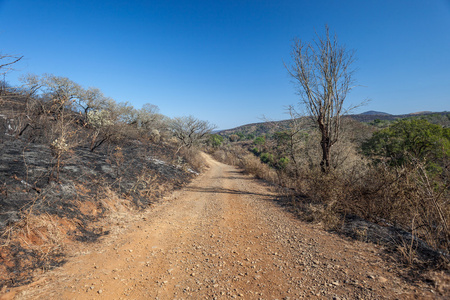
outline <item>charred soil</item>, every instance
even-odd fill
[[[20,138],[3,134],[1,138],[0,151],[0,286],[7,287],[29,284],[36,275],[67,262],[67,250],[72,244],[97,242],[99,238],[109,234],[112,226],[117,226],[118,220],[132,211],[144,210],[168,193],[183,186],[193,178],[195,173],[183,160],[175,154],[175,149],[166,144],[144,143],[137,140],[121,144],[106,143],[93,152],[87,147],[76,147],[64,155],[56,180],[55,175],[55,160],[48,145],[25,138]]]

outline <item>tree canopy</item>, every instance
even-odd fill
[[[450,156],[450,128],[443,128],[442,126],[436,125],[422,119],[406,119],[394,122],[392,125],[375,133],[371,138],[364,143],[362,147],[364,154],[374,157],[379,161],[384,160],[388,161],[391,165],[402,165],[413,160],[427,161],[428,165],[437,163]]]

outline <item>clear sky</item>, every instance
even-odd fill
[[[161,113],[170,117],[189,115],[212,122],[222,129],[260,121],[263,115],[272,120],[286,119],[285,106],[299,102],[294,87],[283,65],[283,61],[289,63],[293,37],[309,41],[328,24],[347,48],[355,49],[358,57],[356,79],[361,86],[352,91],[347,98],[347,104],[356,104],[365,99],[371,99],[370,103],[355,112],[375,110],[398,114],[420,111],[439,111],[450,110],[450,0],[289,0],[190,0],[129,1],[57,0],[0,0],[0,50],[2,54],[24,55],[24,59],[16,67],[16,71],[8,75],[7,80],[16,85],[18,76],[28,73],[42,74],[49,73],[67,77],[85,87],[98,87],[108,96],[119,102],[128,101],[138,109],[145,103],[157,104]]]

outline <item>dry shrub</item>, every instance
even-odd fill
[[[248,154],[248,151],[247,151],[242,147],[238,145],[228,145],[222,147],[218,149],[214,149],[211,153],[212,156],[217,160],[221,162],[229,165],[240,166],[241,159],[246,155]]]
[[[220,162],[226,163],[229,153],[222,149],[217,149],[219,150],[212,151],[211,154],[214,158],[215,159]]]
[[[443,172],[438,175],[432,175],[426,170],[424,162],[415,162],[399,167],[394,167],[384,164],[372,164],[369,159],[359,154],[357,142],[365,137],[363,126],[358,134],[350,130],[343,133],[343,138],[332,148],[333,154],[332,169],[327,173],[320,172],[319,164],[320,152],[317,136],[313,133],[297,146],[295,165],[292,160],[285,169],[276,171],[260,161],[257,157],[244,150],[242,146],[224,147],[214,152],[213,156],[220,161],[240,166],[247,172],[279,185],[287,190],[286,196],[291,197],[291,192],[296,194],[295,201],[291,201],[298,213],[308,220],[321,222],[326,229],[339,230],[348,216],[357,216],[363,219],[408,232],[409,237],[391,237],[398,250],[404,257],[404,261],[411,264],[417,260],[416,249],[421,248],[432,249],[442,254],[444,261],[449,261],[450,243],[450,196],[449,187],[450,169],[448,161],[443,168]],[[367,239],[367,232],[360,232],[360,239]]]
[[[325,230],[341,230],[343,227],[345,219],[344,219],[342,215],[337,212],[334,209],[332,205],[328,205],[322,212],[320,219]]]
[[[210,154],[218,161],[229,165],[239,165],[239,160],[237,156],[233,153],[229,151],[227,151],[223,149],[219,149],[214,151]]]
[[[66,239],[67,239],[66,232],[68,227],[67,220],[45,214],[36,215],[32,214],[27,214],[20,221],[10,225],[3,233],[0,239],[0,285],[16,286],[24,283],[28,283],[34,275],[36,269],[45,270],[61,264],[64,260],[63,255],[64,250],[67,246]]]
[[[178,162],[178,166],[179,165],[185,169],[187,169],[191,168],[199,172],[201,172],[206,166],[205,161],[201,154],[201,153],[197,148],[193,147],[188,148],[186,147],[182,147],[178,153],[182,159]]]
[[[371,202],[372,213],[372,218],[378,221],[383,220],[403,229],[422,240],[433,249],[448,253],[450,249],[450,209],[448,183],[443,182],[437,178],[433,180],[420,164],[411,165],[385,170],[382,172],[369,174],[371,181],[375,183],[376,189],[367,191],[367,187],[359,187],[365,190],[364,198],[367,202]]]
[[[119,212],[128,211],[129,203],[123,199],[118,196],[117,193],[110,188],[106,186],[103,190],[101,194],[99,194],[99,197],[101,205],[105,208],[108,213]]]
[[[277,182],[277,175],[275,171],[266,164],[262,163],[259,158],[258,158],[252,154],[247,154],[247,155],[243,157],[240,161],[240,165],[247,173],[255,175],[258,178],[271,182]]]
[[[407,263],[416,261],[415,249],[421,245],[443,253],[443,258],[448,257],[450,248],[450,209],[448,176],[444,174],[439,177],[430,177],[422,163],[418,163],[396,168],[385,165],[371,165],[368,160],[362,157],[347,143],[336,144],[335,151],[345,151],[346,153],[336,157],[339,161],[339,166],[328,173],[322,173],[319,168],[300,167],[297,178],[283,174],[286,178],[281,181],[271,180],[293,189],[299,194],[304,195],[302,199],[304,203],[296,202],[303,213],[310,214],[309,219],[321,222],[326,229],[333,230],[340,229],[346,216],[357,216],[373,222],[398,228],[410,233],[412,237],[406,242],[396,241],[395,244]],[[257,174],[263,173],[255,159],[249,159],[244,167],[252,173]],[[300,158],[300,166],[306,166],[309,160],[306,156],[303,162]],[[265,179],[270,180],[266,175]]]
[[[355,164],[349,167],[332,171],[327,174],[311,171],[302,177],[302,192],[306,194],[308,199],[317,204],[323,205],[323,216],[322,221],[326,228],[336,229],[340,218],[350,215],[354,215],[384,225],[390,225],[410,233],[412,238],[406,243],[400,243],[398,249],[405,254],[406,261],[411,262],[415,260],[414,250],[421,245],[441,252],[444,256],[448,256],[450,248],[450,209],[448,183],[443,182],[441,178],[432,179],[422,165],[417,164],[394,168],[382,165]]]
[[[223,147],[220,149],[218,149],[211,153],[212,156],[219,161],[227,164],[237,166],[243,169],[246,173],[254,175],[258,178],[274,183],[278,184],[279,180],[279,176],[275,170],[266,164],[262,163],[260,159],[253,154],[244,149],[241,145],[236,145],[228,147]]]
[[[32,213],[27,213],[20,221],[11,225],[7,228],[2,236],[2,247],[6,247],[12,244],[19,244],[22,248],[33,250],[41,256],[41,260],[46,258],[49,254],[61,252],[64,245],[64,242],[68,228],[75,228],[75,226],[68,226],[65,221],[57,217],[44,214],[36,215]]]
[[[417,248],[417,244],[413,238],[409,240],[403,237],[398,238],[400,239],[396,239],[392,242],[397,245],[396,248],[397,252],[400,253],[400,257],[403,263],[410,266],[420,261],[418,257]]]

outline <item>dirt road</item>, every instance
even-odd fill
[[[136,220],[129,222],[122,232],[110,235],[99,243],[88,246],[80,253],[71,257],[63,267],[49,272],[32,286],[17,293],[16,297],[21,299],[233,299],[332,299],[429,298],[438,298],[437,294],[429,288],[414,286],[395,276],[381,254],[382,250],[370,244],[346,239],[324,231],[319,226],[302,222],[287,212],[275,201],[276,197],[271,188],[234,168],[217,162],[207,157],[210,169],[184,189],[175,193],[168,199],[156,205]]]

